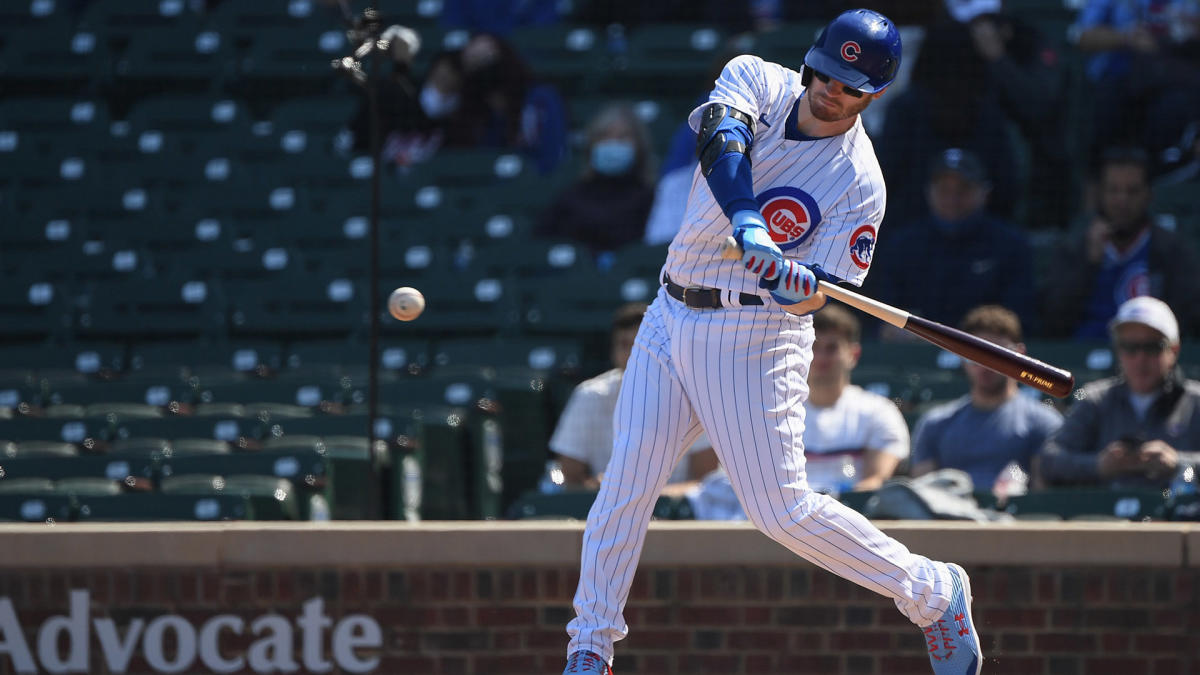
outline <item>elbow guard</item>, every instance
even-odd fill
[[[697,137],[698,143],[697,150],[702,173],[707,178],[717,160],[729,153],[739,153],[748,157],[748,152],[752,144],[754,121],[746,114],[725,104],[715,103],[710,105],[702,111],[701,126]]]

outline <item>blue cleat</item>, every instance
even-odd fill
[[[935,675],[978,675],[981,671],[983,658],[979,638],[974,625],[971,610],[972,597],[968,575],[959,565],[950,563],[949,568],[953,578],[953,593],[949,607],[938,621],[923,628],[932,668]]]
[[[590,651],[576,651],[570,655],[563,675],[584,675],[588,674],[597,675],[613,675],[612,670],[602,658]]]

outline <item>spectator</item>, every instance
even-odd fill
[[[980,56],[968,31],[956,23],[935,25],[928,30],[913,68],[908,87],[899,93],[887,108],[881,132],[875,140],[882,170],[888,185],[888,202],[884,229],[896,233],[923,214],[922,189],[928,182],[926,159],[947,148],[969,149],[983,162],[992,185],[986,209],[992,214],[1012,218],[1019,194],[1016,155],[1005,130],[1008,122],[999,102],[1000,97],[986,61]]]
[[[1107,333],[1106,326],[1122,302],[1139,295],[1152,295],[1179,309],[1179,318],[1185,334],[1193,333],[1200,314],[1200,278],[1196,253],[1190,245],[1173,232],[1154,225],[1149,210],[1152,197],[1148,158],[1140,149],[1115,148],[1106,152],[1100,164],[1096,188],[1096,212],[1085,226],[1068,238],[1055,258],[1059,262],[1050,267],[1042,295],[1044,324],[1049,334],[1087,339],[1104,339]]]
[[[1016,381],[972,362],[964,361],[963,366],[970,388],[968,394],[956,400],[934,407],[918,420],[913,432],[912,473],[916,477],[943,468],[959,469],[969,474],[976,489],[993,489],[1010,463],[1016,462],[1027,475],[1031,469],[1031,461],[1047,438],[1062,422],[1061,415],[1053,408],[1021,394]],[[997,305],[986,305],[970,310],[961,325],[962,330],[1023,354],[1021,323],[1013,312]]]
[[[1023,19],[1003,11],[1001,0],[946,0],[952,16],[967,29],[975,54],[983,60],[998,106],[1019,132],[1028,149],[1028,170],[1022,190],[1025,200],[1025,224],[1037,228],[1061,228],[1068,221],[1074,189],[1064,115],[1069,106],[1066,100],[1066,72],[1057,52],[1034,25]]]
[[[642,238],[644,227],[654,199],[655,161],[647,127],[627,104],[610,104],[596,112],[586,129],[585,152],[588,160],[579,179],[565,188],[542,214],[535,232],[538,236],[567,238],[586,245],[595,253],[610,252]]]
[[[404,167],[419,163],[434,155],[444,141],[446,120],[457,110],[461,98],[462,78],[460,55],[458,51],[443,51],[434,56],[424,79],[419,88],[408,72],[408,64],[395,63],[392,75],[378,84],[378,96],[381,149],[383,159]],[[370,112],[365,94],[349,125],[355,150],[368,151],[370,142]]]
[[[625,366],[628,361],[646,306],[642,303],[629,303],[618,309],[614,316],[612,327],[611,357],[614,368],[579,384],[571,394],[550,440],[550,447],[562,470],[564,486],[597,489],[610,457],[613,445],[613,418]],[[715,451],[702,441],[691,445],[686,462],[680,463],[670,482],[695,480],[717,467]]]
[[[909,455],[909,432],[902,414],[891,400],[851,384],[851,375],[861,355],[861,322],[848,310],[838,305],[828,305],[813,316],[815,339],[808,381],[811,393],[805,404],[806,412],[804,436],[807,478],[812,489],[836,495],[842,491],[875,489],[894,474],[899,463]]]
[[[567,123],[564,104],[556,89],[549,85],[535,82],[529,67],[510,43],[493,34],[480,33],[471,37],[460,52],[464,78],[461,103],[448,121],[446,147],[490,148],[519,150],[530,156],[541,173],[548,173],[555,169],[565,156]]]
[[[380,139],[386,138],[392,133],[398,131],[405,133],[428,127],[429,120],[421,111],[418,101],[418,90],[411,68],[414,56],[420,47],[420,39],[413,30],[397,25],[388,27],[379,37],[389,40],[390,48],[388,54],[392,69],[387,75],[372,83],[377,99]],[[371,110],[365,89],[359,89],[359,105],[348,124],[353,137],[353,149],[357,151],[370,151],[370,137]]]
[[[1115,488],[1166,487],[1180,468],[1200,465],[1200,382],[1185,379],[1177,366],[1180,351],[1178,322],[1167,303],[1144,295],[1122,303],[1109,328],[1121,368],[1121,375],[1086,385],[1059,430],[1048,439],[1038,458],[1036,475],[1048,484],[1105,485]]]
[[[873,297],[933,320],[956,326],[971,308],[983,304],[999,304],[1017,310],[1023,325],[1030,326],[1036,314],[1031,246],[1025,233],[983,209],[991,186],[983,165],[972,152],[960,149],[948,149],[938,154],[932,162],[925,191],[929,207],[928,214],[901,228],[882,244],[887,247],[888,255],[880,257],[868,288]],[[884,337],[896,337],[889,325],[884,327]]]
[[[1080,12],[1076,26],[1079,50],[1092,55],[1087,64],[1087,75],[1094,86],[1090,89],[1098,99],[1089,107],[1093,112],[1091,149],[1094,157],[1102,147],[1115,143],[1145,146],[1155,153],[1177,143],[1200,103],[1200,7],[1192,0],[1089,0]],[[1152,174],[1159,168],[1151,166]]]

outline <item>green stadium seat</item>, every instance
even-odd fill
[[[617,251],[613,265],[613,272],[623,274],[627,276],[636,276],[657,278],[665,262],[668,246],[664,244],[650,245],[638,242],[626,246]]]
[[[150,493],[128,493],[124,494],[79,498],[78,520],[98,522],[107,521],[203,521],[252,520],[255,516],[251,499],[243,496],[228,494],[196,495]]]
[[[502,505],[502,476],[503,452],[499,426],[493,417],[467,408],[423,404],[417,407],[389,404],[389,416],[403,432],[405,447],[393,457],[390,468],[393,501],[388,508],[389,517],[404,520],[452,520],[500,517]]]
[[[34,494],[2,493],[0,497],[0,521],[33,522],[66,522],[72,520],[74,515],[71,497],[58,494]]]
[[[214,30],[196,24],[137,32],[132,35],[128,45],[114,65],[114,87],[121,96],[134,97],[163,90],[205,92],[217,87],[234,72],[234,51],[231,39]]]
[[[74,444],[55,441],[25,441],[19,444],[7,442],[11,451],[6,453],[8,458],[19,457],[73,457],[78,455],[78,449]]]
[[[219,286],[206,281],[196,280],[132,280],[109,282],[93,282],[86,285],[79,297],[84,304],[77,317],[76,334],[84,339],[129,338],[152,339],[176,339],[218,335],[225,326],[225,308]]]
[[[225,494],[243,497],[250,501],[255,520],[301,520],[300,500],[296,494],[296,489],[290,480],[273,476],[255,475],[240,475],[220,476],[212,474],[184,474],[163,478],[160,488],[162,493],[173,495],[220,495]]]
[[[82,476],[78,477],[62,478],[54,481],[54,492],[77,498],[93,496],[115,495],[123,493],[123,483],[117,480],[101,477],[93,477]]]
[[[346,278],[290,278],[270,281],[248,281],[229,285],[228,290],[230,301],[230,330],[232,335],[283,337],[349,336],[362,331],[366,323],[366,304],[362,286]]]
[[[670,96],[695,96],[704,83],[704,78],[717,66],[713,62],[722,57],[725,35],[710,24],[664,23],[645,23],[632,30],[628,40],[628,53],[624,65],[613,74],[625,95]]]
[[[84,30],[76,30],[68,17],[61,15],[38,24],[36,29],[6,31],[0,58],[0,75],[5,81],[6,96],[21,96],[72,95],[84,90],[91,83],[104,81],[106,77],[105,69],[110,60],[110,52],[104,40],[95,33]]]
[[[505,516],[512,519],[550,519],[585,520],[597,494],[594,490],[567,490],[562,492],[548,494],[535,491],[527,492],[509,506]],[[689,519],[694,518],[690,505],[685,497],[662,496],[657,500],[652,516],[658,519]]]
[[[0,285],[0,324],[4,325],[5,338],[15,340],[45,340],[65,337],[71,322],[71,315],[65,291],[67,285],[35,280]]]
[[[358,103],[355,97],[340,95],[323,95],[312,97],[300,97],[282,101],[271,109],[269,117],[272,123],[274,136],[281,137],[290,132],[300,131],[306,135],[333,136],[345,126],[357,108]]]
[[[824,23],[804,22],[792,22],[775,25],[769,30],[755,32],[749,52],[759,56],[768,61],[782,64],[788,67],[798,69],[803,62],[804,56],[824,26]]]
[[[1090,516],[1112,516],[1127,520],[1165,519],[1167,497],[1158,490],[1056,489],[1043,491],[1031,492],[1025,495],[1013,496],[1008,499],[1006,510],[1015,516],[1022,517],[1032,513],[1052,514],[1065,519],[1074,519]]]
[[[655,277],[627,277],[617,274],[599,276],[559,278],[548,284],[545,280],[528,279],[521,282],[524,310],[523,317],[523,330],[533,334],[577,335],[608,335],[614,310],[626,302],[652,302],[660,285]]]
[[[511,35],[511,39],[539,77],[550,82],[568,97],[577,92],[585,91],[593,82],[597,73],[607,66],[607,54],[605,50],[605,34],[594,27],[562,23],[550,25],[536,25],[517,27]]]
[[[199,15],[192,11],[187,0],[91,0],[86,6],[80,19],[80,26],[106,36],[127,39],[130,35],[195,25],[200,21]]]
[[[33,477],[5,477],[0,482],[0,494],[53,494],[55,490],[55,482],[47,478]]]
[[[130,107],[128,121],[133,135],[149,130],[155,130],[167,134],[237,130],[249,134],[251,115],[245,104],[237,99],[226,96],[199,94],[164,94],[142,99]]]
[[[432,365],[440,372],[451,370],[463,370],[474,373],[481,367],[496,369],[514,369],[521,372],[530,370],[548,374],[575,375],[583,365],[583,347],[579,341],[567,338],[533,337],[515,338],[448,338],[437,342],[432,354]]]
[[[331,60],[345,55],[349,50],[344,31],[332,24],[325,24],[284,28],[262,27],[249,32],[235,31],[235,36],[249,37],[251,44],[240,60],[236,82],[232,85],[238,95],[252,102],[255,107],[264,108],[281,99],[304,96],[312,96],[328,91],[336,82],[338,76],[330,66]]]
[[[492,335],[517,327],[519,320],[518,298],[512,283],[504,278],[455,271],[450,273],[424,277],[418,286],[426,299],[426,308],[417,321],[399,322],[384,312],[381,327],[381,334],[389,337],[420,338],[451,334],[460,336],[479,335]],[[396,288],[414,285],[411,277],[381,277],[379,288],[383,298]]]
[[[369,517],[363,487],[370,472],[371,458],[364,448],[348,443],[326,444],[317,438],[316,442],[287,444],[281,442],[259,451],[174,457],[163,459],[162,472],[164,482],[167,477],[191,474],[213,474],[228,477],[238,475],[254,475],[288,479],[297,488],[316,491],[326,498],[335,519],[357,519]],[[300,499],[298,504],[307,505],[306,499]]]

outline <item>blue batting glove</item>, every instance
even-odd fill
[[[815,274],[806,266],[792,260],[786,260],[783,266],[783,271],[778,279],[771,280],[761,279],[759,286],[769,290],[772,298],[781,305],[790,305],[802,302],[814,296],[818,289],[817,279]]]
[[[734,226],[733,236],[743,250],[742,261],[748,270],[766,280],[776,279],[783,267],[784,259],[782,252],[772,239],[769,233],[765,222],[759,212],[747,209],[735,212],[731,219]]]

